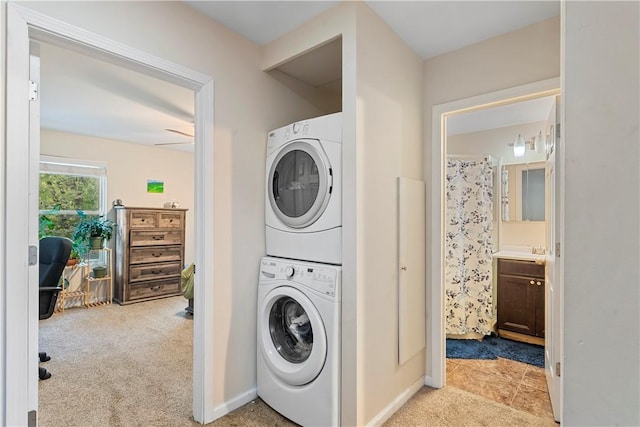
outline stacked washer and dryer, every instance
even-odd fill
[[[262,400],[284,416],[301,425],[335,426],[340,424],[341,262],[342,223],[341,197],[342,114],[337,113],[295,123],[270,132],[268,136],[266,167],[266,256],[261,261],[258,292],[257,341],[257,391]]]

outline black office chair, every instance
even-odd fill
[[[47,319],[52,316],[57,302],[58,295],[62,288],[59,284],[62,274],[70,255],[72,248],[72,244],[71,240],[63,237],[43,237],[39,243],[39,320]],[[51,374],[45,368],[39,367],[39,379],[44,380],[50,378]],[[51,359],[45,352],[39,352],[39,356],[40,362],[45,362]]]

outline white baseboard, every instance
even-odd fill
[[[438,388],[440,388],[433,385],[435,384],[433,379],[432,376],[425,376],[424,379],[424,385],[431,387]]]
[[[368,426],[381,426],[386,421],[399,409],[418,391],[425,385],[425,377],[421,377],[408,388],[400,394],[388,405],[371,420],[365,424]]]
[[[207,416],[205,423],[209,423],[213,421],[226,415],[236,409],[250,402],[258,397],[256,387],[249,390],[215,407]]]

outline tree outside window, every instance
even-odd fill
[[[80,160],[60,159],[48,157],[41,160],[39,200],[40,218],[40,236],[51,235],[72,238],[73,233],[80,219],[77,212],[79,210],[90,216],[105,214],[105,204],[106,170],[104,166],[91,164]]]

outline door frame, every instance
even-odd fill
[[[11,105],[6,110],[6,182],[13,183],[5,192],[6,211],[3,226],[6,247],[12,250],[4,252],[4,263],[6,267],[4,291],[5,301],[3,317],[6,332],[3,346],[5,361],[2,372],[5,381],[1,404],[4,410],[3,425],[27,425],[28,412],[38,410],[37,364],[30,363],[29,355],[37,348],[37,333],[29,333],[38,328],[38,319],[29,308],[38,302],[29,297],[28,287],[15,285],[28,282],[30,275],[38,273],[27,266],[27,258],[30,230],[38,226],[27,217],[29,183],[37,174],[29,164],[29,133],[30,119],[28,94],[29,66],[29,45],[31,41],[45,42],[76,51],[193,90],[195,94],[195,224],[196,236],[195,261],[199,266],[195,281],[195,306],[193,348],[193,416],[196,421],[206,423],[212,421],[214,412],[213,387],[213,339],[204,339],[214,334],[214,273],[212,263],[207,261],[214,259],[214,169],[211,165],[214,158],[214,81],[212,77],[63,22],[20,5],[9,3],[7,7],[7,75],[6,105]]]
[[[431,271],[428,277],[426,297],[427,311],[430,315],[427,319],[427,347],[425,365],[425,385],[441,389],[446,383],[446,353],[444,271],[444,247],[445,237],[444,226],[445,214],[444,195],[446,144],[446,119],[449,115],[477,110],[545,96],[560,94],[560,78],[558,77],[484,94],[434,106],[432,110],[431,165],[430,203],[431,207],[431,220],[428,226],[428,235],[431,239],[431,252],[426,264],[431,266]]]

